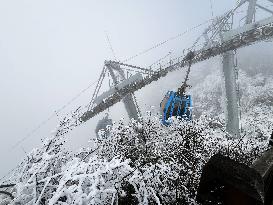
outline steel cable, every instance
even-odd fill
[[[23,142],[30,137],[36,132],[43,126],[56,116],[56,114],[58,114],[68,106],[74,102],[77,99],[85,92],[93,86],[99,81],[97,80],[94,82],[93,82],[90,84],[84,89],[75,96],[64,105],[52,113],[48,118],[43,121],[33,129],[24,137],[15,144],[12,147],[12,151],[15,148]]]

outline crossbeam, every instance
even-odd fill
[[[267,12],[272,14],[273,16],[273,11],[264,7],[259,4],[256,4],[257,7]]]
[[[144,72],[148,73],[155,72],[153,70],[144,68],[138,66],[127,64],[121,62],[113,61],[108,61],[109,64],[112,63],[118,64],[124,66],[128,67],[133,68],[144,71]]]
[[[118,84],[114,86],[114,87],[103,93],[101,95],[94,99],[94,103],[98,104],[102,102],[103,102],[103,100],[112,95],[118,90],[123,88],[124,87],[128,85],[142,80],[142,75],[138,73],[132,76],[127,79],[124,80]]]

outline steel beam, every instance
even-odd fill
[[[131,65],[120,62],[114,61],[108,61],[108,63],[112,63],[128,67],[137,69],[145,72],[148,73],[155,72],[150,69],[143,68],[138,66]]]
[[[273,11],[262,6],[258,4],[256,4],[257,7],[269,13],[273,14]]]
[[[94,103],[98,104],[97,105],[102,102],[106,99],[112,95],[118,90],[123,88],[128,85],[134,83],[139,82],[144,79],[143,78],[141,74],[138,73],[121,82],[116,85],[108,90],[109,91],[104,92],[96,98],[94,99]]]

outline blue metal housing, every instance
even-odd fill
[[[180,117],[183,119],[188,120],[192,120],[192,100],[190,95],[185,95],[181,97],[182,96],[177,95],[177,93],[172,91],[168,91],[167,93],[160,104],[160,106],[162,113],[162,124],[167,125],[169,125],[171,123],[171,119],[169,119],[173,116]]]

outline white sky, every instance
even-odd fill
[[[210,0],[140,0],[136,1],[130,0],[49,0],[45,1],[29,0],[0,0],[0,97],[1,101],[0,112],[1,116],[0,123],[0,177],[6,173],[18,163],[25,156],[24,149],[27,153],[34,147],[39,145],[41,138],[48,136],[57,123],[57,117],[14,149],[12,147],[29,132],[83,89],[98,78],[105,60],[113,58],[105,37],[106,30],[119,60],[125,59],[168,38],[183,32],[187,29],[205,21],[211,18],[211,11]],[[193,41],[203,30],[199,30],[143,56],[127,63],[143,66],[147,66],[163,56],[170,51],[179,52]],[[85,125],[82,131],[76,131],[70,141],[86,143],[89,137],[86,133],[91,134],[98,118],[96,118]],[[214,15],[219,15],[232,8],[237,0],[212,0]],[[93,90],[91,89],[76,103],[85,105],[91,97]],[[119,104],[113,113],[115,119],[127,115]],[[67,108],[62,114],[73,110],[73,106]],[[80,137],[83,133],[84,137]]]

